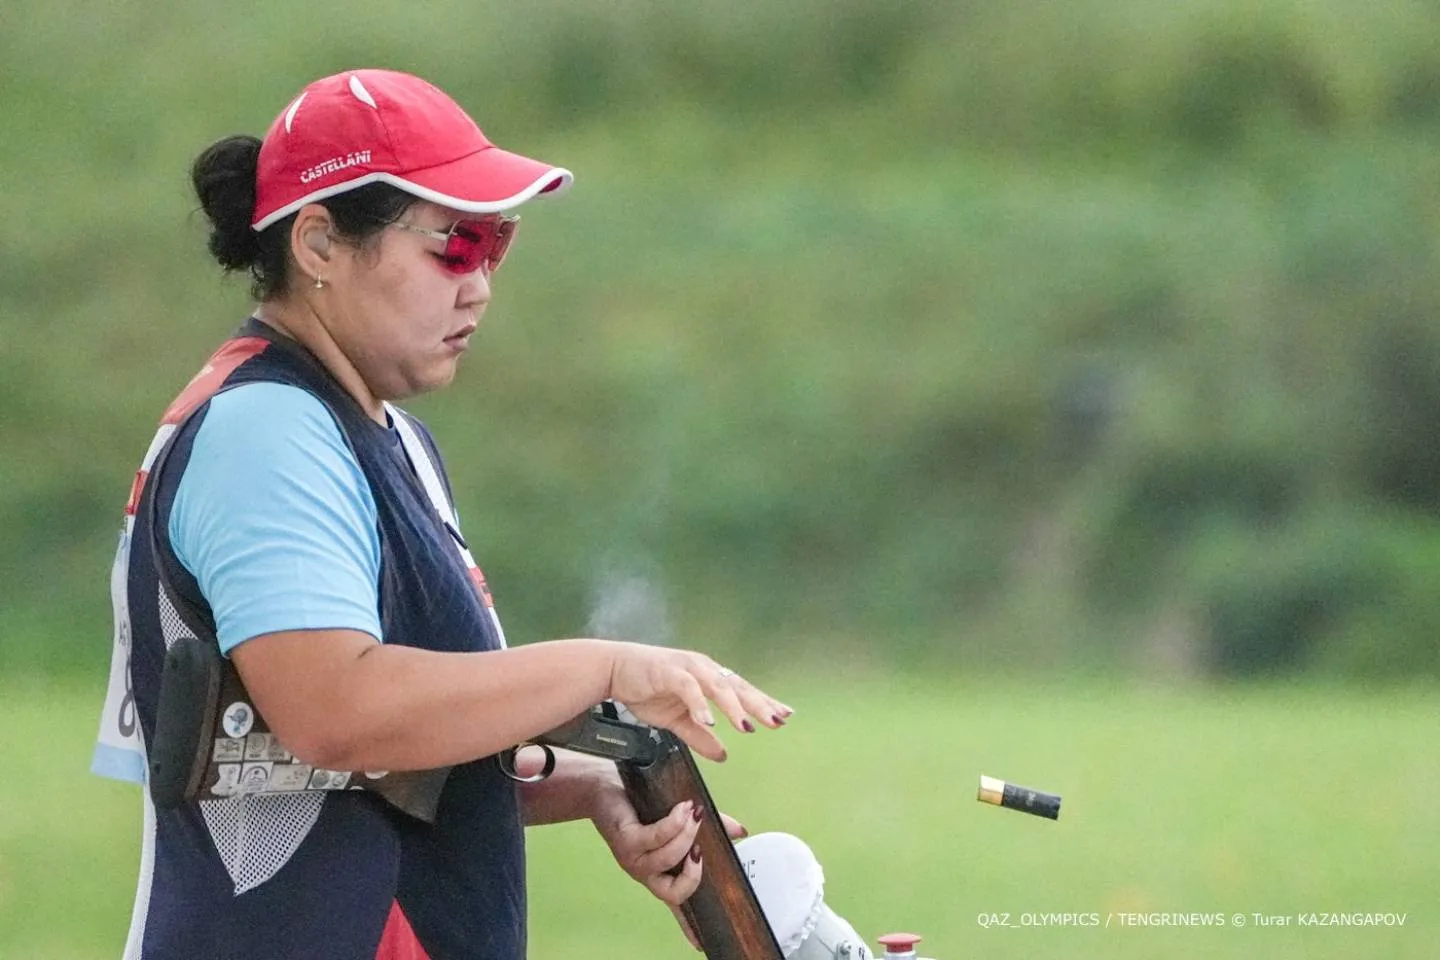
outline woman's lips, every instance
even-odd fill
[[[475,331],[477,327],[472,321],[451,335],[446,337],[444,342],[453,349],[463,350],[468,348],[468,339]]]

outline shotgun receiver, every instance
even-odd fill
[[[531,741],[543,747],[559,747],[615,760],[629,800],[643,823],[653,823],[665,817],[677,803],[692,800],[703,813],[697,839],[704,868],[698,890],[680,907],[708,960],[784,960],[784,956],[689,748],[674,734],[638,723],[619,705],[606,701],[567,724]]]

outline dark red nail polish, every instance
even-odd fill
[[[742,729],[747,733],[751,733],[755,732],[755,728],[752,722],[747,718],[742,719]]]
[[[777,714],[772,717],[772,722],[777,726],[781,726],[785,725],[786,721],[784,717]]]
[[[699,803],[695,803],[693,809],[693,819],[698,822],[702,820],[704,812],[702,807]]]
[[[701,859],[701,852],[698,844],[693,845],[689,855],[691,860],[697,863],[699,863]]]

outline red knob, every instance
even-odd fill
[[[922,939],[920,935],[898,932],[885,935],[878,938],[878,942],[886,948],[887,955],[896,955],[913,954],[916,946]]]

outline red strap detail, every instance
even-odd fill
[[[393,902],[376,956],[376,960],[429,960],[429,956],[420,944],[413,931],[398,902]]]
[[[126,516],[134,516],[148,476],[148,471],[142,469],[136,473],[124,512]]]
[[[230,340],[221,346],[189,383],[166,411],[161,423],[177,424],[214,394],[235,369],[268,347],[268,341],[259,337],[244,337]]]
[[[470,577],[486,608],[494,608],[494,602],[487,583],[482,571],[478,566],[473,566],[468,568]]]

